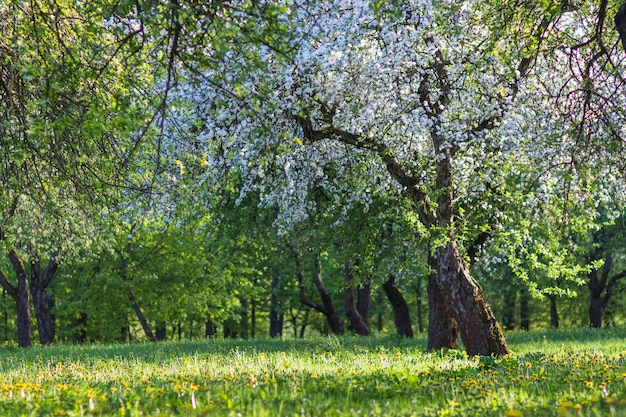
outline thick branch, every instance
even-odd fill
[[[602,303],[603,304],[603,308],[606,308],[611,297],[613,292],[614,287],[618,281],[625,277],[626,277],[626,271],[623,271],[613,276],[608,282],[605,293]]]
[[[18,292],[17,288],[12,285],[7,279],[5,275],[0,270],[0,284],[9,294],[13,298],[17,301]]]
[[[41,283],[43,288],[47,288],[49,285],[54,276],[57,271],[58,267],[58,262],[54,259],[50,259],[46,268],[43,274]]]
[[[315,130],[309,117],[297,116],[296,119],[303,131],[304,138],[311,143],[326,139],[338,140],[343,143],[362,149],[373,151],[381,158],[387,170],[394,180],[404,187],[410,197],[416,205],[421,222],[426,226],[434,224],[435,218],[431,211],[431,206],[428,196],[421,186],[418,178],[408,174],[398,159],[386,145],[376,143],[372,140],[363,136],[354,134],[337,128],[331,125],[320,130]]]
[[[297,273],[298,282],[300,287],[299,296],[301,304],[305,305],[316,310],[325,315],[327,314],[326,309],[313,301],[306,297],[306,289],[304,283],[303,270],[300,258],[300,254],[292,247]]]
[[[477,237],[474,240],[469,247],[468,252],[470,263],[470,269],[474,266],[479,252],[482,247],[487,241],[491,237],[491,233],[487,231],[482,231],[484,232],[479,233]]]

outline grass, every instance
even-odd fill
[[[626,330],[612,329],[597,331],[588,330],[508,333],[508,339],[514,354],[501,359],[470,357],[459,351],[424,352],[425,339],[404,340],[391,337],[353,338],[330,337],[313,340],[256,340],[248,341],[214,340],[126,345],[60,346],[22,350],[10,347],[0,347],[0,416],[79,416],[90,415],[157,416],[181,415],[200,416],[554,416],[626,416]]]

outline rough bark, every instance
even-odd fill
[[[401,293],[395,285],[395,278],[391,273],[383,284],[383,289],[392,307],[394,315],[394,321],[397,333],[399,336],[411,338],[415,336],[413,333],[408,305]]]
[[[478,285],[469,274],[469,268],[462,263],[454,237],[455,226],[452,207],[454,186],[452,182],[452,160],[459,148],[454,140],[446,140],[445,129],[441,117],[448,105],[453,94],[454,83],[449,75],[449,62],[437,46],[436,38],[425,36],[424,40],[430,49],[430,62],[424,68],[418,90],[419,98],[418,102],[430,121],[429,128],[436,155],[436,177],[434,190],[437,195],[437,204],[431,203],[422,177],[411,175],[388,146],[374,137],[364,136],[337,128],[333,119],[335,113],[332,105],[316,100],[323,118],[326,126],[317,130],[306,112],[302,112],[295,118],[301,128],[303,136],[311,143],[329,139],[376,153],[393,179],[403,187],[404,191],[413,202],[421,223],[428,228],[435,226],[449,234],[450,242],[437,250],[436,284],[439,288],[435,289],[429,284],[429,292],[442,296],[430,302],[438,308],[445,302],[449,305],[469,354],[496,355],[508,353],[508,347],[491,309]],[[497,104],[502,111],[487,116],[464,132],[471,138],[496,128],[502,120],[507,106],[516,99],[521,84],[530,73],[536,58],[531,54],[521,59],[517,66],[517,75],[510,80],[510,93],[503,96]],[[554,20],[559,18],[559,13],[548,14],[537,24],[532,32],[533,38],[543,39]],[[450,315],[441,318],[435,316],[435,320],[449,321]]]
[[[284,302],[279,296],[281,281],[280,271],[275,270],[271,285],[270,312],[270,325],[269,336],[272,338],[281,338],[283,332],[284,314],[283,310]]]
[[[323,304],[318,304],[307,298],[302,269],[300,262],[299,256],[296,256],[296,262],[297,272],[300,288],[300,302],[305,305],[318,311],[325,316],[331,332],[334,334],[340,335],[344,333],[344,325],[339,315],[335,309],[330,295],[323,284],[321,266],[319,260],[316,261],[316,267],[313,276],[313,281]]]
[[[350,323],[351,328],[360,336],[370,336],[370,331],[365,321],[357,309],[354,290],[352,270],[349,262],[346,262],[344,268],[344,309]]]
[[[32,346],[31,327],[30,300],[30,288],[26,271],[19,255],[16,250],[12,249],[8,255],[17,278],[18,285],[14,287],[0,271],[0,284],[12,297],[16,303],[17,323],[17,329],[18,345],[21,347],[28,347]]]
[[[429,314],[429,318],[427,348],[429,350],[452,349],[458,349],[458,325],[452,314],[450,307],[448,303],[441,292],[436,280],[436,276],[433,272],[429,277],[427,286]]]
[[[467,268],[464,264],[455,242],[451,236],[451,240],[447,245],[437,248],[438,271],[436,277],[436,281],[444,296],[449,302],[454,318],[459,325],[460,335],[466,349],[467,354],[471,356],[477,355],[496,356],[506,355],[510,353],[502,331],[487,301],[479,284],[471,277]]]
[[[430,103],[432,116],[436,118],[430,133],[436,152],[444,156],[437,159],[435,183],[438,193],[436,215],[438,227],[442,230],[447,230],[448,243],[435,249],[436,275],[436,282],[442,295],[459,327],[460,335],[468,355],[499,356],[508,354],[509,350],[503,333],[480,286],[470,275],[469,268],[464,262],[458,249],[454,233],[455,227],[453,204],[453,160],[454,150],[447,145],[438,115],[439,106],[448,100],[441,97],[437,103]],[[438,77],[446,77],[440,55],[436,54],[436,65]],[[430,87],[426,84],[425,98],[429,99]],[[447,78],[438,81],[447,87]]]
[[[55,342],[55,333],[54,320],[51,313],[52,304],[51,297],[46,291],[58,268],[58,264],[55,259],[51,259],[42,275],[39,260],[36,260],[31,263],[31,276],[30,285],[36,319],[37,321],[40,343],[43,345],[49,345]]]

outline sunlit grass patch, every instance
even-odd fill
[[[461,351],[424,352],[425,339],[407,340],[392,338],[324,338],[313,340],[206,341],[131,345],[91,346],[58,346],[22,350],[2,347],[0,365],[0,415],[103,415],[320,416],[385,415],[414,416],[478,415],[483,416],[561,416],[626,415],[626,353],[623,330],[511,333],[509,339],[513,354],[504,358],[468,357]]]

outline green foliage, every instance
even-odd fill
[[[333,337],[308,340],[209,341],[126,345],[57,346],[24,351],[9,347],[1,347],[0,410],[6,416],[25,414],[128,415],[237,415],[278,416],[299,414],[344,416],[359,415],[413,416],[445,415],[526,416],[549,415],[579,416],[622,415],[626,410],[624,381],[623,330],[599,331],[582,330],[509,334],[509,343],[515,354],[499,359],[467,356],[459,351],[429,353],[423,351],[425,339],[372,338],[362,339]]]

